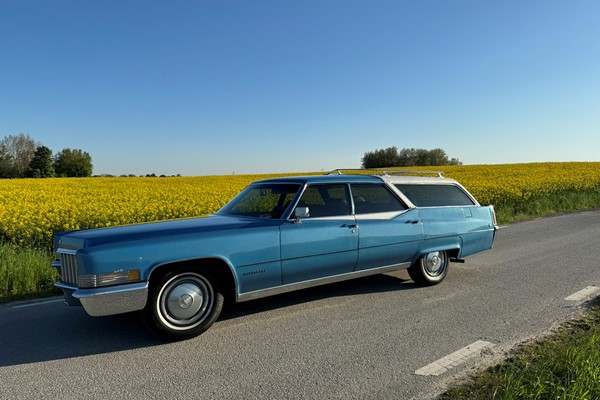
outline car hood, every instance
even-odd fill
[[[57,234],[55,238],[55,247],[59,248],[76,250],[85,247],[97,246],[108,243],[124,242],[163,236],[171,237],[180,235],[201,234],[226,230],[234,230],[263,227],[271,227],[279,225],[285,221],[221,215],[211,215],[205,217],[147,223],[114,227],[65,232]]]

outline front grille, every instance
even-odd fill
[[[63,252],[59,250],[57,253],[60,259],[60,266],[61,281],[66,284],[78,287],[78,269],[76,257],[75,253],[67,252]]]

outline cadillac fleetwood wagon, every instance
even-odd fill
[[[428,286],[440,283],[447,274],[450,261],[463,262],[465,257],[491,248],[497,228],[493,206],[481,206],[468,191],[454,180],[417,174],[344,174],[337,170],[327,175],[271,179],[254,182],[215,214],[207,217],[60,233],[55,238],[56,261],[52,264],[60,273],[62,280],[55,285],[63,289],[68,305],[81,305],[90,316],[100,316],[139,311],[149,329],[160,337],[176,340],[193,337],[207,330],[219,316],[225,301],[240,302],[304,288],[406,268],[416,284]]]

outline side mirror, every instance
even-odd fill
[[[301,223],[301,219],[310,217],[310,212],[308,207],[297,207],[294,212],[295,219],[295,223]]]

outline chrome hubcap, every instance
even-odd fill
[[[424,261],[424,265],[425,271],[428,275],[433,276],[437,276],[441,274],[444,270],[446,266],[446,260],[444,254],[440,252],[433,252],[426,255]]]
[[[179,307],[182,309],[187,309],[191,307],[194,301],[194,296],[193,298],[191,294],[186,293],[180,297],[179,300]]]
[[[208,315],[212,307],[213,298],[213,293],[211,285],[203,276],[194,274],[186,274],[173,277],[163,288],[158,297],[160,316],[165,323],[175,329],[189,329],[201,323]]]

